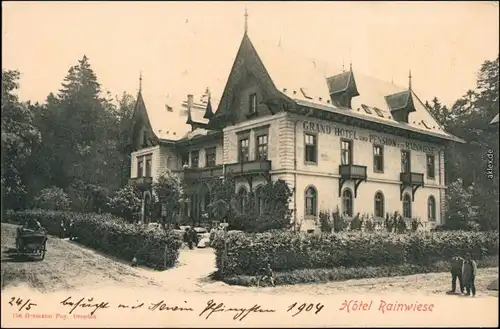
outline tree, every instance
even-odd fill
[[[155,198],[155,203],[157,208],[163,208],[163,212],[165,213],[163,224],[172,224],[173,222],[174,215],[180,211],[181,207],[181,201],[184,195],[183,185],[178,175],[174,174],[166,168],[159,176],[158,180],[154,182],[152,187]]]
[[[35,203],[38,208],[52,210],[68,210],[70,205],[70,201],[67,194],[60,188],[54,186],[42,189],[39,194],[35,199]]]
[[[20,73],[16,70],[2,70],[2,102],[1,106],[2,130],[2,160],[1,173],[2,195],[2,209],[15,208],[21,208],[27,203],[24,199],[26,192],[26,182],[22,180],[21,175],[35,145],[41,141],[40,131],[32,124],[33,118],[33,114],[29,105],[19,101],[16,91],[19,87],[19,81]]]
[[[114,196],[108,200],[108,206],[113,213],[121,217],[130,222],[134,222],[134,215],[140,211],[141,207],[141,200],[138,193],[135,188],[131,185],[126,185],[119,190],[118,190]]]

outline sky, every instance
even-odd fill
[[[144,91],[184,98],[187,93],[200,94],[209,86],[214,98],[220,98],[243,35],[245,5],[248,11],[248,29],[250,38],[278,44],[285,48],[300,52],[309,57],[328,62],[331,67],[353,66],[353,70],[403,86],[408,86],[408,71],[412,71],[412,85],[422,100],[429,100],[436,96],[450,106],[468,90],[475,87],[477,74],[483,61],[496,59],[499,52],[499,10],[497,2],[238,2],[18,2],[2,2],[2,69],[18,69],[21,73],[19,95],[21,99],[43,102],[48,94],[58,90],[69,68],[86,54],[103,88],[113,95],[120,95],[125,91],[134,95],[138,92],[140,71],[143,77],[142,87]]]

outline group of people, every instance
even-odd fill
[[[75,239],[74,238],[74,231],[73,233],[74,223],[73,221],[72,218],[68,224],[63,220],[60,221],[60,231],[59,236],[61,239],[68,238],[71,240]]]
[[[456,281],[458,278],[461,293],[470,296],[472,293],[472,297],[476,295],[475,280],[477,273],[477,265],[470,252],[465,255],[465,259],[459,256],[454,256],[451,261],[451,266],[452,284],[451,293],[456,293]]]
[[[184,241],[188,246],[191,250],[196,246],[198,245],[198,238],[197,233],[195,229],[190,227],[187,227],[185,230],[183,238]]]

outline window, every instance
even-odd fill
[[[187,165],[189,165],[189,153],[183,153],[181,156],[181,164],[182,166]]]
[[[191,167],[194,168],[198,168],[199,166],[199,150],[196,150],[191,152]]]
[[[138,157],[137,159],[138,163],[137,170],[137,177],[143,177],[144,167],[144,158],[142,157]]]
[[[317,136],[315,135],[309,134],[305,134],[305,161],[309,163],[317,163]]]
[[[249,160],[249,138],[239,139],[239,162],[248,162]]]
[[[315,188],[314,187],[310,187],[306,190],[305,195],[305,215],[308,216],[316,216],[317,212],[316,210],[317,206],[317,193]]]
[[[249,95],[249,113],[251,114],[256,113],[257,109],[257,95],[254,93]]]
[[[258,214],[263,214],[265,209],[265,205],[264,188],[261,186],[257,188],[256,193],[256,202]]]
[[[205,149],[205,154],[206,162],[205,166],[208,167],[212,167],[216,165],[216,147],[213,147]]]
[[[382,111],[378,108],[375,107],[374,109],[378,116],[380,117],[384,117]]]
[[[145,164],[146,165],[145,168],[146,174],[145,172],[145,177],[151,177],[152,175],[152,155],[148,155],[144,158],[146,159]]]
[[[353,215],[353,200],[352,193],[349,189],[345,189],[342,195],[343,210],[343,214],[346,216],[352,217]]]
[[[435,200],[433,196],[430,196],[428,199],[428,220],[431,221],[435,221],[436,219],[436,205]]]
[[[432,154],[427,154],[426,158],[427,166],[427,178],[430,179],[434,179],[435,177],[435,156]]]
[[[142,146],[145,147],[146,147],[148,143],[147,136],[147,132],[145,131],[143,131],[143,137]]]
[[[401,169],[403,173],[409,173],[411,170],[411,158],[410,151],[404,150],[402,150],[401,153]]]
[[[245,188],[243,187],[241,187],[238,191],[238,210],[243,214],[245,213],[246,209],[246,204],[247,192]]]
[[[384,173],[383,172],[384,170],[383,147],[379,145],[375,145],[373,146],[374,162],[374,172]]]
[[[367,114],[372,114],[372,113],[369,107],[363,104],[362,103],[362,107]]]
[[[348,165],[352,163],[352,141],[346,140],[341,140],[341,164],[344,165]]]
[[[259,160],[267,160],[268,154],[268,136],[266,135],[262,135],[257,137],[257,154],[256,158]]]
[[[375,195],[375,217],[379,218],[383,218],[384,216],[384,197],[382,193],[381,192],[377,192]]]
[[[410,218],[412,217],[411,210],[411,197],[407,194],[405,194],[403,198],[403,217],[406,218]]]

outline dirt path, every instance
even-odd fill
[[[243,293],[251,295],[266,294],[276,295],[291,294],[332,295],[344,293],[366,294],[395,293],[416,293],[420,295],[444,295],[450,287],[450,275],[446,273],[435,273],[398,277],[352,280],[322,284],[304,284],[267,288],[232,286],[208,279],[207,276],[214,271],[215,257],[212,249],[181,249],[178,263],[175,268],[162,272],[141,268],[133,268],[128,264],[101,254],[95,251],[72,242],[53,238],[48,240],[48,250],[45,260],[40,262],[14,262],[9,259],[8,250],[14,247],[15,225],[2,224],[2,291],[5,287],[23,284],[42,292],[79,289],[86,287],[96,288],[113,286],[127,288],[151,287],[163,291],[187,292],[201,294],[221,293],[230,295]],[[498,268],[480,269],[476,284],[479,296],[489,297],[498,296],[498,292],[486,290],[486,286],[494,279],[498,277]]]

